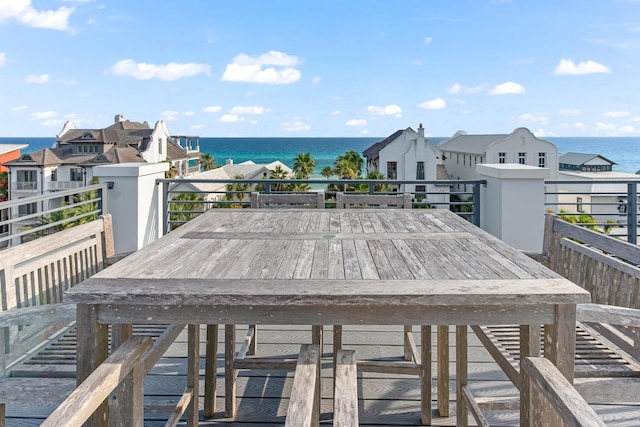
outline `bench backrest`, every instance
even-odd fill
[[[612,305],[631,308],[640,308],[640,246],[566,222],[556,215],[547,214],[546,218],[543,254],[544,263],[551,269],[587,290],[591,293],[593,303]]]
[[[58,303],[62,302],[64,291],[86,279],[104,268],[107,258],[114,254],[114,248],[111,215],[105,215],[96,220],[0,251],[0,295],[2,299],[0,310],[5,311]],[[47,325],[45,332],[41,324],[29,326],[19,326],[5,327],[0,335],[5,363],[10,362],[12,355],[20,354],[31,348],[60,325]]]
[[[636,309],[640,309],[640,246],[566,222],[556,215],[547,214],[546,219],[542,261],[546,266],[590,292],[592,303]],[[636,357],[640,357],[640,328],[620,326],[606,327],[594,325],[601,334],[624,350]]]
[[[408,209],[412,208],[411,193],[405,193],[396,195],[374,194],[351,194],[339,192],[336,195],[336,208],[403,208]]]
[[[297,193],[288,194],[270,193],[261,193],[253,192],[251,195],[251,208],[307,208],[312,209],[317,208],[321,209],[325,207],[325,197],[324,192],[313,192],[297,194]]]

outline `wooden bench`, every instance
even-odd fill
[[[636,296],[640,295],[640,247],[564,221],[555,215],[549,213],[546,217],[543,253],[533,255],[549,268],[591,292],[592,304],[579,304],[577,308],[575,377],[574,382],[575,387],[588,403],[609,403],[615,401],[637,401],[640,394],[640,364],[638,360],[640,344],[640,299]],[[522,393],[523,389],[519,345],[519,328],[515,326],[471,326],[492,356]],[[544,351],[544,344],[540,338],[541,328],[531,328],[533,344],[537,346],[538,355]],[[486,402],[486,409],[506,404],[498,400],[494,402]]]
[[[418,375],[422,381],[423,395],[430,395],[431,371],[423,368],[423,361],[430,366],[432,358],[431,353],[431,326],[424,325],[420,327],[420,331],[422,339],[422,349],[418,351],[413,334],[413,325],[404,325],[403,340],[404,344],[403,361],[358,360],[358,370],[365,372],[390,373],[414,375]],[[384,194],[358,194],[338,192],[336,196],[336,208],[351,209],[363,209],[370,208],[385,209],[389,208],[402,209],[412,209],[411,193],[406,193],[394,195]],[[449,327],[440,325],[437,329],[438,345],[437,369],[438,373],[437,401],[440,416],[447,417],[449,412]],[[338,350],[343,347],[343,325],[334,325],[333,337],[334,347],[334,364]],[[431,424],[431,414],[430,410],[421,414],[422,422],[426,424]]]
[[[0,290],[3,302],[0,314],[0,336],[3,347],[0,353],[0,365],[4,379],[0,377],[0,402],[38,403],[43,401],[59,403],[75,388],[76,369],[75,362],[75,330],[76,310],[75,305],[63,302],[64,291],[101,270],[121,257],[114,255],[114,248],[111,215],[104,215],[97,220],[0,251]],[[112,332],[112,343],[114,347],[125,341],[132,332],[153,337],[153,344],[143,358],[145,374],[152,368],[183,329],[184,325],[164,325],[153,330],[133,328],[115,328]],[[66,359],[49,358],[49,364],[32,362],[60,342],[66,342]],[[30,378],[14,378],[19,371]]]
[[[264,193],[252,192],[250,196],[251,204],[251,208],[321,208],[321,209],[325,207],[325,193],[321,191],[317,192],[280,194],[281,193]]]
[[[355,351],[351,350],[338,350],[336,356],[336,363],[334,366],[335,373],[334,398],[334,421],[333,425],[337,427],[349,427],[359,425],[358,406],[357,371]]]
[[[406,193],[394,195],[382,194],[358,194],[338,192],[336,194],[336,208],[352,208],[356,207],[361,208],[411,208],[412,202],[410,193]]]

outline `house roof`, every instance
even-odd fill
[[[95,166],[109,164],[132,163],[136,163],[145,162],[138,150],[125,144],[119,144],[118,146],[114,147],[106,152],[95,155],[90,155],[88,159],[79,164],[83,166]]]
[[[464,133],[460,133],[452,138],[440,144],[438,148],[443,151],[458,152],[481,155],[485,154],[489,146],[495,142],[507,138],[510,134],[469,135]]]
[[[178,144],[171,139],[167,140],[167,160],[173,160],[184,159],[188,157],[191,158],[199,158],[202,153],[198,152],[188,153],[186,149],[183,148]]]
[[[564,154],[559,157],[559,163],[563,164],[578,165],[583,165],[588,162],[594,159],[599,158],[613,165],[618,164],[600,155],[596,154],[580,153],[569,152]]]
[[[401,130],[395,132],[383,140],[375,143],[363,151],[363,156],[368,159],[372,159],[378,157],[380,151],[400,136],[405,130]],[[410,130],[414,132],[409,126],[406,130]]]
[[[28,147],[28,144],[0,144],[0,155],[6,154],[11,152],[20,150],[24,149]]]
[[[59,144],[68,144],[91,143],[114,144],[123,143],[136,147],[142,151],[146,146],[153,131],[146,122],[142,123],[127,120],[118,122],[104,129],[70,129],[57,139]]]

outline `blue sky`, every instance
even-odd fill
[[[111,124],[116,113],[136,122],[166,120],[172,134],[229,137],[291,136],[386,136],[398,130],[423,124],[429,136],[452,136],[458,129],[473,133],[506,133],[524,125],[539,136],[640,136],[640,0],[374,0],[360,1],[338,0],[156,0],[152,2],[115,0],[0,0],[0,136],[55,136],[68,119],[80,128],[102,128]]]

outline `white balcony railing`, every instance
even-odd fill
[[[19,182],[15,182],[12,186],[12,189],[15,190],[21,191],[22,190],[38,190],[38,184],[37,182],[27,181],[17,181]]]
[[[79,188],[83,186],[83,181],[49,181],[47,184],[47,191],[54,191],[74,189]]]

